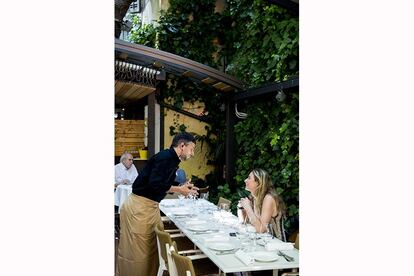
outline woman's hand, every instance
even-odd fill
[[[239,202],[239,205],[245,209],[246,211],[248,210],[252,210],[251,201],[247,198],[241,198]]]

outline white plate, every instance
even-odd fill
[[[279,259],[279,255],[278,257],[275,252],[257,251],[258,252],[253,252],[249,253],[253,259],[254,258],[256,261],[263,262],[271,262],[276,260]]]
[[[210,229],[209,225],[205,223],[203,224],[193,224],[187,225],[187,229],[194,231],[206,231]]]
[[[186,216],[191,214],[190,210],[177,210],[171,213],[174,215],[177,216]]]
[[[235,249],[235,247],[232,243],[226,242],[215,242],[217,243],[212,243],[208,245],[209,248],[215,250],[222,251],[226,251]]]

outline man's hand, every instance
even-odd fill
[[[197,196],[199,188],[195,187],[193,184],[187,182],[187,183],[181,186],[180,187],[180,193],[186,196],[190,195]]]

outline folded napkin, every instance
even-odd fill
[[[294,248],[294,247],[293,243],[287,242],[283,242],[277,239],[273,239],[271,240],[265,244],[265,249],[269,251],[280,250],[290,250]]]
[[[176,202],[174,201],[170,201],[163,200],[159,203],[163,206],[170,207],[172,207],[176,205]]]
[[[235,253],[235,256],[246,265],[249,265],[254,263],[254,258],[249,255],[249,254],[245,252],[240,249]]]
[[[212,235],[208,235],[210,236],[205,236],[200,238],[204,243],[209,242],[223,242],[228,241],[230,240],[228,236]]]

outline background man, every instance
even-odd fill
[[[118,185],[123,184],[132,184],[135,180],[138,175],[137,169],[133,163],[133,158],[132,154],[128,153],[123,153],[120,159],[120,163],[118,163],[115,167],[115,189]]]

